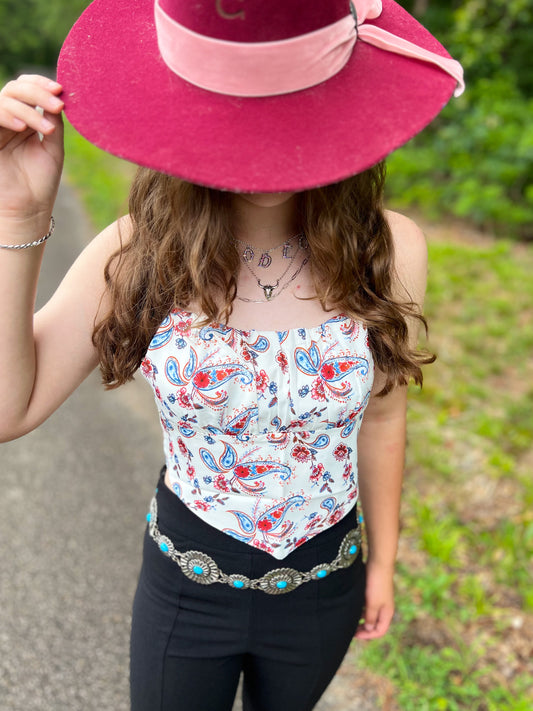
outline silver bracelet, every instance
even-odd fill
[[[50,227],[48,233],[39,239],[32,242],[22,244],[12,245],[8,245],[0,244],[0,249],[14,250],[18,250],[25,249],[38,246],[46,241],[53,234],[55,227],[55,220],[53,216],[51,216],[50,221]]]

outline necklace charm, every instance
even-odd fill
[[[263,252],[258,262],[258,266],[265,268],[267,268],[271,265],[272,261],[272,258],[268,252],[269,251],[264,251],[266,252]]]
[[[261,280],[252,267],[251,262],[253,262],[255,254],[252,245],[237,239],[233,242],[242,244],[244,249],[241,255],[242,261],[257,283],[257,286],[263,290],[264,300],[259,301],[245,297],[241,297],[237,295],[237,299],[251,303],[265,303],[269,302],[283,292],[298,275],[305,265],[309,261],[309,257],[305,257],[299,267],[289,279],[278,289],[279,285],[285,278],[301,249],[305,250],[308,246],[308,242],[303,234],[297,234],[275,247],[268,249],[261,249],[260,253],[261,255],[257,263],[258,267],[267,268],[272,264],[271,252],[279,248],[283,247],[282,257],[289,260],[288,264],[278,279],[273,283],[267,284],[263,284]],[[292,240],[298,240],[297,246],[293,250]]]
[[[247,245],[242,254],[242,258],[245,263],[247,263],[253,261],[255,254],[253,248],[249,245]]]
[[[274,289],[276,289],[279,284],[280,279],[278,279],[275,284],[271,285],[272,284],[263,285],[260,280],[256,280],[258,281],[258,285],[263,289],[266,300],[269,301],[272,297],[272,296]]]

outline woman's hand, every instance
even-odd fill
[[[360,625],[355,635],[356,639],[366,640],[375,639],[381,637],[387,632],[394,613],[394,591],[393,582],[394,566],[384,565],[368,560],[366,568],[366,584],[364,620]]]
[[[0,220],[27,221],[42,217],[48,222],[58,189],[63,163],[63,129],[61,115],[64,103],[57,96],[61,91],[61,86],[45,77],[37,75],[24,75],[6,84],[0,92]],[[37,108],[37,105],[44,110],[43,116]]]

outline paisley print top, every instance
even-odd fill
[[[216,323],[205,327],[194,327],[194,314],[178,309],[167,317],[152,340],[140,370],[153,387],[163,429],[166,465],[175,494],[202,519],[229,535],[264,550],[279,560],[310,538],[342,519],[357,501],[357,436],[372,385],[374,368],[365,327],[345,315],[335,316],[317,327],[275,331],[242,330]]]

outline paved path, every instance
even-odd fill
[[[130,607],[140,560],[140,543],[144,526],[144,514],[162,461],[159,427],[151,394],[140,381],[114,392],[104,392],[96,373],[38,430],[15,442],[0,445],[0,540],[2,565],[0,595],[0,709],[7,711],[126,711],[128,707],[127,658]],[[90,235],[85,217],[71,191],[63,186],[55,210],[57,230],[47,247],[40,288],[40,302],[46,300]]]
[[[15,442],[0,445],[0,708],[4,711],[128,711],[128,648],[130,607],[138,572],[145,513],[162,459],[160,431],[152,396],[145,384],[138,381],[113,392],[104,392],[96,373],[85,382],[64,406],[36,431]],[[58,229],[48,244],[39,293],[40,304],[47,299],[72,261],[91,236],[86,219],[70,188],[62,186],[55,212]],[[341,674],[316,711],[365,711],[348,691]],[[343,668],[351,672],[352,662]]]

